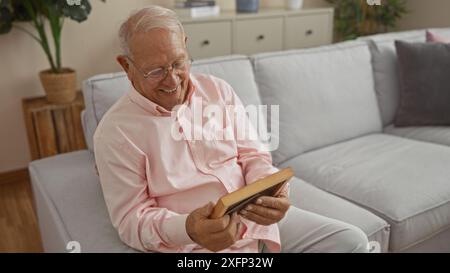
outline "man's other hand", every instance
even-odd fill
[[[285,215],[290,206],[290,203],[286,192],[282,192],[278,197],[274,197],[264,196],[258,198],[254,204],[248,204],[245,208],[239,212],[243,217],[256,223],[262,225],[270,225],[279,222]]]
[[[236,212],[232,216],[226,215],[221,218],[215,219],[210,219],[209,217],[212,212],[214,206],[212,202],[191,212],[187,218],[186,223],[186,230],[191,239],[199,245],[211,251],[216,252],[227,248],[234,244],[238,239],[239,241],[242,231],[239,216]]]

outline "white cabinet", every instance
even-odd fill
[[[273,9],[263,10],[254,14],[239,14],[232,12],[224,12],[220,16],[197,19],[187,18],[180,18],[188,38],[188,48],[191,55],[194,59],[199,59],[232,54],[241,54],[250,55],[263,52],[278,51],[299,48],[304,48],[323,45],[332,43],[333,29],[333,8],[322,8],[320,9],[302,9],[297,11],[277,10]]]
[[[229,20],[224,22],[195,23],[185,24],[184,27],[186,34],[187,32],[188,42],[187,40],[188,49],[192,56],[197,59],[213,57],[214,56],[228,55],[232,54],[232,24]]]
[[[314,15],[310,15],[288,16],[285,20],[285,48],[290,49],[312,47],[326,44],[331,42],[333,18],[326,14],[316,14]]]
[[[235,22],[234,37],[234,53],[239,54],[249,55],[262,52],[279,51],[283,49],[283,18],[276,17],[274,18],[252,19],[238,20]]]

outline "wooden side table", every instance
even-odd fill
[[[47,102],[45,97],[28,98],[22,99],[22,104],[32,160],[83,149],[87,149],[82,128],[80,115],[84,107],[84,103],[82,93],[78,91],[77,97],[72,103],[57,105]]]

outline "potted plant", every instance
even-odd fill
[[[78,22],[82,22],[86,20],[91,10],[91,6],[88,0],[0,0],[0,34],[7,34],[13,27],[24,32],[29,35],[40,44],[48,60],[50,68],[39,73],[40,79],[47,96],[47,100],[53,103],[67,103],[74,100],[76,96],[76,72],[72,69],[63,67],[61,57],[61,38],[62,30],[65,18],[69,18]],[[26,27],[22,22],[29,23],[32,27],[31,29]],[[50,31],[52,39],[48,39],[47,31]],[[52,52],[51,43],[53,44],[53,50]]]
[[[395,28],[398,21],[403,15],[407,13],[406,2],[405,0],[381,0],[380,5],[369,5],[368,0],[326,0],[335,6],[335,28],[340,40],[347,40],[354,39],[360,36],[365,36],[388,31],[393,28]]]

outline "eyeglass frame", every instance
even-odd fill
[[[141,73],[144,79],[151,79],[156,80],[160,77],[150,77],[151,73],[160,69],[164,69],[164,74],[160,78],[158,81],[160,81],[164,79],[168,76],[170,68],[173,71],[177,70],[174,66],[176,62],[168,66],[163,66],[153,69],[152,70],[148,72],[144,72],[135,62],[130,56],[126,55],[124,55],[125,58],[130,61],[135,68]],[[191,65],[194,61],[192,58],[187,57],[185,61],[183,71],[187,66]]]

